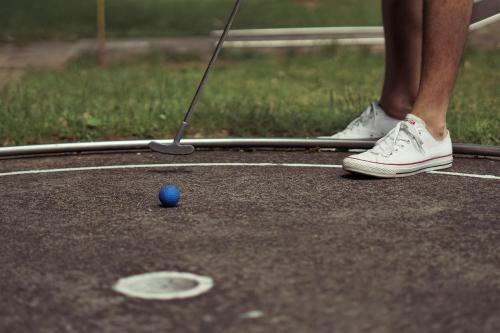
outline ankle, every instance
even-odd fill
[[[446,124],[446,120],[442,119],[436,119],[435,117],[431,117],[424,113],[425,114],[420,114],[417,112],[412,112],[412,114],[418,117],[423,120],[427,129],[432,136],[437,140],[443,140],[448,134],[448,130]]]
[[[444,139],[445,139],[448,134],[448,131],[446,125],[441,125],[443,126],[435,127],[431,127],[427,126],[427,128],[430,133],[436,140],[440,141]]]
[[[386,101],[381,100],[379,103],[380,106],[388,116],[389,116],[396,119],[403,120],[406,116],[406,115],[410,113],[412,109],[412,105],[408,102],[404,102]]]

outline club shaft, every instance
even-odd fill
[[[210,72],[221,50],[227,35],[231,27],[235,17],[240,7],[241,0],[236,0],[236,2],[228,20],[221,36],[214,51],[209,63],[201,80],[187,112],[184,118],[183,123],[188,123],[190,117],[193,112],[198,101],[200,95],[207,80]]]

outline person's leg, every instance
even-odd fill
[[[369,140],[378,139],[384,136],[402,120],[411,111],[418,92],[421,72],[423,8],[423,0],[382,0],[382,8],[384,23],[384,32],[386,40],[386,56],[385,77],[383,87],[379,101],[371,104],[359,117],[355,119],[343,130],[334,135],[320,138]]]
[[[451,167],[453,162],[452,140],[446,128],[446,114],[464,47],[467,31],[472,9],[472,0],[423,0],[423,38],[422,71],[418,94],[411,113],[384,137],[378,141],[372,149],[357,155],[350,156],[344,159],[343,166],[347,171],[381,177],[402,177],[428,171],[445,169]]]
[[[389,116],[399,119],[404,119],[406,115],[411,111],[419,90],[422,56],[423,20],[423,0],[413,0],[409,1],[393,0],[382,0],[382,8],[384,27],[386,56],[385,77],[380,102],[381,107]]]
[[[473,5],[473,0],[424,0],[424,24],[423,47],[422,75],[418,94],[412,112],[415,115],[424,120],[431,134],[438,139],[447,136],[446,123],[446,115],[457,74],[465,43]]]

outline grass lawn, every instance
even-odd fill
[[[147,57],[114,64],[105,69],[94,67],[91,57],[83,57],[62,72],[39,71],[28,74],[23,80],[0,91],[0,144],[5,145],[125,138],[169,138],[176,130],[205,67],[201,61],[172,59],[161,55],[152,55]],[[328,134],[340,129],[361,112],[370,101],[377,98],[380,88],[383,70],[383,55],[361,50],[330,49],[316,55],[246,56],[224,55],[210,79],[191,123],[188,136],[312,136]],[[485,52],[468,52],[464,61],[449,114],[449,125],[454,141],[485,144],[500,144],[500,50]]]
[[[206,34],[213,29],[222,27],[233,4],[234,0],[106,0],[108,37],[160,36],[179,35]],[[379,0],[244,0],[239,16],[235,23],[235,28],[249,28],[360,25],[374,25],[380,23]],[[37,38],[65,38],[92,37],[96,36],[96,0],[2,0],[0,15],[0,39],[12,39],[23,40]]]

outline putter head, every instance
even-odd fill
[[[193,153],[195,149],[194,146],[190,145],[182,145],[179,143],[175,142],[171,144],[163,144],[153,141],[149,144],[149,146],[152,150],[163,154],[176,155],[188,155]]]

